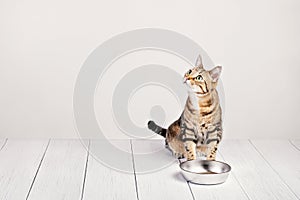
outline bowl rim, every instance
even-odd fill
[[[195,174],[209,175],[213,175],[222,174],[229,173],[231,171],[231,167],[230,165],[226,163],[221,161],[211,160],[186,160],[188,161],[181,162],[179,165],[180,169],[186,172],[192,173]],[[205,174],[197,172],[190,171],[183,168],[182,165],[188,162],[192,162],[194,161],[213,162],[217,162],[225,165],[228,166],[228,170],[224,172],[212,174]]]

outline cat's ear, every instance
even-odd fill
[[[220,76],[222,69],[222,67],[220,66],[216,66],[216,67],[209,71],[209,73],[211,77],[213,82],[217,82]]]
[[[196,67],[203,68],[202,59],[201,55],[199,54],[196,61],[195,66]]]

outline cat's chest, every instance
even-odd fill
[[[211,129],[213,129],[214,125],[208,122],[199,122],[201,123],[197,122],[199,123],[194,125],[197,126],[198,134],[200,134],[201,132],[202,136],[204,132],[205,133],[209,131]]]
[[[199,111],[200,109],[198,100],[197,96],[193,94],[189,94],[188,100],[187,102],[189,109],[195,110]]]

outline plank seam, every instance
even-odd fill
[[[3,149],[7,142],[8,138],[6,138],[4,143],[3,144],[0,149],[0,151]]]
[[[289,141],[293,147],[295,147],[299,152],[300,150],[290,139]]]
[[[84,175],[82,187],[81,196],[81,200],[83,199],[85,187],[86,181],[87,172],[88,166],[89,157],[90,153],[89,155],[90,145],[90,138],[88,141],[87,154],[87,156],[85,166]]]
[[[296,194],[289,186],[280,175],[272,166],[266,159],[263,155],[258,149],[252,142],[249,138],[248,140],[253,147],[265,161],[269,166],[278,176],[281,180],[287,187],[291,192],[292,193],[293,193],[296,198],[296,199],[300,199],[299,198]]]
[[[240,182],[237,178],[235,174],[234,174],[232,170],[231,173],[233,177],[239,185],[241,189],[248,199],[251,200],[250,196],[249,196],[244,188]],[[226,160],[225,160],[223,155],[222,155],[220,151],[218,152],[219,154],[226,163]]]
[[[134,175],[135,185],[137,200],[139,200],[138,186],[137,182],[137,178],[135,164],[134,155],[133,150],[132,139],[130,139],[130,143],[131,149],[132,160]]]
[[[45,149],[42,157],[39,164],[36,172],[32,182],[29,189],[28,194],[27,192],[26,200],[29,198],[30,193],[32,189],[37,176],[40,168],[45,156],[50,143],[51,138],[50,140],[49,138],[47,145]]]
[[[191,188],[190,183],[189,181],[186,181],[189,189],[191,193],[193,200],[196,200],[193,192]]]

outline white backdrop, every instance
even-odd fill
[[[300,108],[299,76],[300,70],[300,12],[300,0],[262,1],[239,1],[235,0],[221,1],[201,1],[161,0],[143,1],[139,0],[129,1],[61,1],[57,0],[47,1],[29,0],[25,1],[15,0],[0,0],[0,7],[0,137],[41,138],[77,138],[73,119],[72,104],[73,87],[82,64],[92,50],[108,39],[117,34],[139,28],[152,27],[173,30],[189,37],[201,45],[215,63],[223,66],[222,80],[224,85],[226,98],[225,138],[300,138],[300,133],[298,129]],[[161,62],[176,62],[170,57],[161,55]],[[177,115],[170,112],[169,116]],[[153,57],[156,55],[144,54]]]

